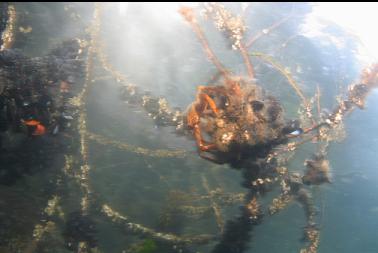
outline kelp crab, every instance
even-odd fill
[[[286,123],[283,116],[283,109],[278,99],[268,94],[261,86],[256,83],[253,66],[242,39],[246,28],[241,18],[232,16],[223,6],[216,4],[207,4],[204,11],[205,15],[210,16],[215,22],[218,29],[224,32],[231,39],[233,49],[239,50],[244,60],[248,76],[239,76],[232,73],[222,65],[210,47],[196,19],[193,8],[183,7],[178,11],[192,27],[202,45],[209,60],[214,64],[218,71],[217,80],[219,84],[212,86],[198,86],[195,100],[189,107],[184,117],[187,127],[192,130],[201,156],[212,161],[222,163],[230,162],[237,167],[243,167],[239,163],[258,152],[286,142],[288,138],[296,137],[301,134],[310,132],[318,127],[311,126],[304,130],[297,124],[293,124],[293,121]],[[294,87],[304,101],[304,107],[311,118],[309,105],[298,88]],[[204,134],[209,138],[209,143],[205,142]],[[204,152],[212,153],[212,156],[205,155]]]
[[[232,76],[227,76],[222,86],[199,86],[197,96],[195,102],[190,106],[186,115],[187,127],[192,130],[201,156],[216,162],[222,163],[221,157],[223,157],[223,163],[232,159],[241,160],[250,155],[251,148],[257,145],[262,145],[274,142],[280,143],[284,124],[282,116],[282,108],[276,99],[271,96],[267,96],[262,88],[240,77]],[[205,142],[205,135],[210,139],[209,143]],[[210,153],[214,156],[207,156],[204,152]]]

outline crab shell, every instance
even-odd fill
[[[238,80],[242,92],[242,96],[233,96],[231,92],[225,97],[221,95],[213,97],[221,113],[220,117],[216,117],[212,114],[204,114],[202,118],[204,122],[202,129],[209,137],[211,143],[215,143],[218,152],[231,152],[247,147],[252,147],[259,144],[265,144],[277,139],[280,135],[284,124],[282,114],[283,110],[278,100],[271,96],[267,96],[261,87],[244,79]]]

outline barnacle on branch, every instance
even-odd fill
[[[258,202],[256,197],[253,197],[250,202],[246,205],[246,207],[249,213],[250,217],[251,220],[256,221],[260,219],[262,215],[261,207],[259,203]]]
[[[105,145],[112,146],[125,151],[147,156],[164,158],[165,157],[182,157],[186,156],[187,151],[183,150],[178,150],[158,149],[154,150],[146,148],[136,146],[129,144],[126,142],[124,142],[113,140],[102,135],[97,134],[87,131],[86,136],[87,134],[87,138],[100,144]]]
[[[12,46],[14,42],[14,39],[16,30],[16,26],[17,14],[14,5],[8,5],[8,19],[6,27],[2,34],[1,33],[1,38],[0,42],[2,42],[2,45],[0,45],[0,51],[4,50],[5,49],[10,49]]]
[[[241,16],[234,16],[227,10],[226,10],[224,6],[218,3],[205,3],[204,6],[204,11],[202,12],[205,17],[211,17],[213,20],[215,25],[218,30],[226,32],[227,36],[232,40],[232,49],[236,50],[241,48],[241,41],[246,30],[246,26]]]
[[[304,236],[307,241],[309,241],[309,245],[307,247],[300,250],[300,253],[317,253],[317,250],[319,246],[320,238],[320,233],[318,229],[314,226],[309,226],[305,228],[305,234]]]
[[[225,32],[227,37],[231,40],[232,44],[232,49],[236,50],[240,50],[242,56],[248,72],[248,76],[251,80],[254,79],[254,71],[253,66],[248,54],[247,49],[243,42],[243,37],[246,30],[246,26],[241,16],[235,16],[230,13],[224,6],[219,3],[209,3],[204,5],[204,10],[201,12],[207,17],[211,17],[213,20],[218,30]]]
[[[105,204],[102,207],[102,212],[109,218],[114,222],[123,226],[126,230],[131,232],[137,234],[149,237],[159,241],[182,245],[201,244],[206,244],[210,241],[214,240],[216,238],[211,235],[202,235],[188,236],[182,237],[172,234],[168,234],[158,232],[152,229],[146,227],[140,224],[130,222],[127,217],[123,216],[114,210],[109,206]]]

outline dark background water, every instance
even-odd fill
[[[158,227],[160,215],[166,211],[170,204],[166,198],[173,189],[189,193],[206,194],[201,178],[206,177],[211,189],[222,188],[224,192],[238,193],[247,191],[240,184],[242,179],[239,171],[205,161],[197,156],[194,142],[189,138],[176,136],[171,129],[156,127],[151,119],[139,108],[129,107],[119,100],[118,84],[110,78],[93,84],[88,101],[88,127],[91,131],[128,144],[150,148],[181,149],[187,150],[188,154],[185,158],[157,158],[139,155],[90,142],[90,156],[92,167],[90,174],[91,186],[100,199],[135,222],[154,228]],[[109,61],[133,83],[157,96],[165,96],[171,105],[185,109],[193,100],[197,86],[206,83],[216,72],[214,67],[206,58],[192,30],[177,13],[177,8],[183,4],[128,4],[124,14],[120,12],[120,5],[116,4],[103,4],[101,35]],[[314,187],[312,191],[321,217],[321,240],[319,252],[378,252],[376,229],[378,225],[377,167],[378,141],[378,123],[376,119],[378,104],[378,94],[375,90],[369,97],[366,110],[355,110],[345,121],[347,136],[341,143],[332,143],[328,154],[332,169],[332,184]],[[297,15],[281,27],[257,41],[252,50],[270,54],[283,65],[289,68],[307,96],[313,96],[317,83],[322,91],[321,105],[331,109],[336,103],[335,96],[357,78],[361,66],[355,58],[356,43],[338,26],[330,23],[322,33],[340,37],[347,42],[345,47],[339,49],[326,38],[308,38],[301,35],[301,26],[305,21],[305,15],[311,12],[311,5],[304,3],[293,4],[289,3],[268,4],[253,4],[244,12],[249,30],[248,37],[293,12]],[[93,4],[43,3],[20,3],[16,6],[23,23],[33,26],[31,34],[20,34],[14,46],[20,48],[28,55],[35,56],[43,54],[58,41],[82,35],[92,18]],[[13,186],[1,186],[2,204],[4,217],[14,209],[19,218],[11,219],[7,227],[15,236],[19,230],[22,236],[30,239],[33,227],[41,218],[40,213],[54,187],[53,178],[61,168],[51,168],[23,177]],[[305,219],[303,211],[299,204],[295,203],[273,217],[265,217],[263,223],[254,230],[249,252],[298,252],[303,245],[301,241]],[[278,72],[254,58],[253,62],[256,67],[257,81],[285,105],[287,118],[297,117],[299,100],[283,78]],[[137,237],[125,235],[110,222],[100,217],[94,217],[98,226],[99,249],[104,252],[121,252],[137,241]],[[241,56],[229,48],[226,41],[210,22],[200,21],[211,46],[224,64],[237,73],[245,74]],[[184,219],[175,222],[171,232],[182,234],[215,233],[218,229],[213,216],[198,220]],[[310,157],[313,147],[308,145],[303,147],[288,166],[292,171],[303,171],[303,161]],[[74,209],[71,205],[78,200],[75,194],[76,188],[69,183],[62,205],[66,212]],[[63,243],[57,239],[54,247],[46,247],[44,252],[66,252]],[[224,218],[228,220],[238,213],[238,204],[223,211]],[[236,13],[241,13],[241,7],[238,3],[225,5]],[[261,201],[266,205],[278,192],[278,188]],[[281,44],[293,35],[297,36],[282,49]],[[213,245],[198,248],[202,252],[210,252]],[[105,78],[109,75],[104,71],[97,73]],[[74,18],[77,13],[82,18]]]

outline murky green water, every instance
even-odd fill
[[[133,222],[163,233],[172,233],[180,236],[204,234],[214,234],[219,236],[220,228],[214,204],[219,205],[221,219],[226,223],[239,215],[243,200],[223,206],[210,197],[198,200],[199,196],[207,196],[217,190],[226,195],[246,194],[250,191],[242,186],[243,173],[226,165],[217,165],[199,157],[192,136],[176,136],[173,128],[157,126],[141,107],[128,105],[120,99],[119,84],[97,59],[87,101],[87,130],[128,146],[121,148],[88,140],[89,152],[89,184],[96,203],[91,206],[90,217],[96,228],[96,252],[213,252],[219,238],[205,245],[179,246],[130,233],[100,212],[101,205],[106,204]],[[186,4],[147,4],[131,3],[127,5],[114,4],[101,4],[101,21],[99,41],[110,64],[126,77],[128,81],[158,97],[165,97],[171,106],[185,110],[195,97],[197,86],[206,84],[217,71],[206,57],[193,31],[176,10]],[[376,229],[378,224],[377,170],[378,136],[378,122],[375,118],[378,112],[378,94],[375,90],[368,98],[365,111],[355,110],[345,119],[346,138],[339,143],[331,142],[327,156],[331,163],[332,184],[308,187],[313,196],[318,215],[320,234],[319,253],[344,252],[377,253]],[[243,14],[248,28],[245,39],[292,14],[290,19],[258,40],[249,51],[262,52],[271,56],[291,73],[307,97],[313,97],[318,84],[322,92],[321,106],[330,110],[337,105],[336,94],[345,94],[347,86],[358,78],[358,74],[364,65],[355,59],[356,41],[336,25],[328,24],[320,37],[306,37],[301,29],[312,9],[308,3],[253,4],[243,11],[241,4],[225,4],[234,13]],[[50,161],[47,166],[39,167],[39,160],[29,165],[30,171],[21,173],[12,184],[0,184],[0,252],[81,252],[77,249],[68,249],[64,233],[69,214],[79,210],[83,192],[77,184],[81,181],[62,173],[65,153],[46,147],[45,158]],[[59,42],[69,38],[87,38],[93,17],[94,5],[90,3],[16,3],[19,26],[31,25],[31,33],[17,33],[14,48],[20,48],[24,54],[35,57],[45,54]],[[299,202],[294,202],[275,216],[265,215],[261,224],[254,226],[248,237],[248,248],[243,252],[299,252],[306,244],[302,239],[306,218]],[[297,118],[299,99],[282,74],[275,69],[256,58],[252,58],[258,83],[283,103],[287,119]],[[224,65],[236,74],[246,75],[243,59],[238,52],[230,49],[227,39],[215,29],[212,22],[197,18],[211,46]],[[301,146],[287,166],[290,171],[304,172],[303,162],[316,150],[316,144],[308,143]],[[184,150],[185,157],[154,157],[151,153],[141,154],[129,147],[140,147],[150,150]],[[273,198],[279,194],[280,188],[278,182],[273,190],[258,198],[265,211]],[[53,196],[59,196],[62,215],[57,212],[50,216],[46,214],[46,207]],[[39,241],[34,233],[37,224],[46,224],[46,220],[54,222],[55,228],[44,234]],[[195,206],[208,210],[199,216],[190,216],[178,210],[184,206]],[[330,40],[331,36],[344,42],[340,48]],[[130,248],[137,243],[144,243],[145,249]],[[71,145],[78,145],[74,134]],[[34,155],[32,149],[23,159]],[[77,164],[72,170],[81,170]]]

